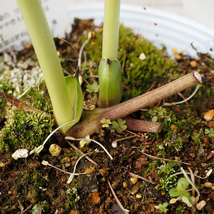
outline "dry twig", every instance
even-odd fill
[[[41,207],[41,205],[39,201],[38,203],[38,214],[42,214]]]
[[[109,181],[110,180],[107,180],[109,187],[113,195],[119,206],[124,212],[126,214],[128,214],[128,212],[123,206],[119,200],[111,185]]]
[[[48,114],[44,112],[31,106],[26,104],[20,100],[10,95],[6,94],[1,91],[0,92],[0,98],[4,99],[5,100],[11,104],[17,107],[21,110],[27,111],[33,113],[43,113]]]
[[[184,100],[186,99],[179,91],[178,95]],[[185,102],[188,106],[189,105],[187,101]]]
[[[136,147],[131,147],[134,148],[135,148],[144,155],[149,157],[153,159],[163,160],[168,161],[172,161],[177,162],[181,164],[191,165],[192,164],[180,161],[169,159],[156,157],[148,154],[141,151]]]
[[[28,211],[32,208],[32,204],[30,205],[22,212],[20,213],[22,214],[26,213]]]
[[[130,176],[138,178],[150,183],[155,184],[154,182],[147,179],[139,175],[129,172],[129,174]]]
[[[81,151],[75,146],[67,140],[66,140],[69,145],[76,150],[76,151],[82,155],[83,155],[85,154]],[[85,156],[88,160],[89,161],[94,164],[98,166],[99,168],[99,165],[97,163],[87,156]]]
[[[195,185],[195,177],[190,167],[188,167],[188,169],[190,172],[191,179],[193,184]],[[196,189],[192,188],[192,196],[195,197],[195,190]]]

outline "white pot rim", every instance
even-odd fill
[[[159,10],[151,7],[146,7],[146,11],[142,6],[131,5],[127,4],[121,4],[120,19],[121,23],[124,23],[125,26],[133,28],[136,34],[138,31],[142,36],[151,41],[158,47],[160,47],[164,44],[168,50],[168,54],[172,54],[171,51],[172,48],[176,48],[180,51],[191,55],[196,57],[196,51],[192,48],[191,43],[196,47],[198,52],[208,53],[214,56],[214,41],[214,30],[203,25],[189,18]],[[83,5],[76,5],[69,8],[68,9],[70,21],[73,22],[73,19],[76,17],[83,19],[94,18],[96,24],[102,23],[104,14],[104,4],[96,3],[98,4],[90,4],[88,3]],[[154,23],[158,23],[155,27]]]

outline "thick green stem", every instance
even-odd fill
[[[99,99],[98,106],[102,108],[103,108],[115,105],[119,103],[121,99],[122,95],[122,86],[121,81],[122,83],[121,76],[121,68],[120,63],[117,59],[110,61],[111,60],[102,59],[100,62],[98,71],[99,77],[99,83],[100,87],[99,92]]]
[[[102,54],[102,58],[111,59],[109,60],[117,59],[118,46],[119,26],[120,6],[120,0],[105,0],[104,22],[103,33],[103,37]]]
[[[50,96],[53,107],[56,120],[59,126],[68,122],[74,119],[74,109],[72,109],[64,77],[53,39],[43,10],[41,5],[40,0],[17,0],[21,12],[24,19],[36,53],[45,79]],[[67,127],[63,129],[64,133],[69,127]]]
[[[111,106],[119,103],[121,99],[122,95],[121,76],[121,68],[120,63],[117,59],[118,46],[119,26],[120,2],[120,0],[105,0],[104,24],[103,35],[102,55],[102,59],[100,63],[98,71],[99,77],[99,85],[100,85],[98,106],[102,108]]]

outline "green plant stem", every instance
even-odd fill
[[[40,0],[17,0],[21,12],[24,19],[36,53],[40,65],[44,76],[53,107],[55,117],[58,124],[60,126],[74,119],[74,110],[70,101],[64,77],[53,39],[43,10],[41,5]],[[63,129],[64,133],[69,127],[67,127]]]
[[[111,61],[109,59],[103,58],[100,62],[98,70],[99,78],[99,85],[100,87],[99,92],[99,96],[98,107],[103,108],[115,105],[119,103],[121,99],[122,95],[122,86],[121,73],[121,69],[120,62],[116,59],[115,59]]]
[[[132,99],[119,104],[108,108],[98,109],[92,112],[95,114],[91,116],[85,120],[81,123],[76,125],[66,132],[66,135],[71,136],[77,138],[82,138],[86,136],[86,135],[90,135],[96,132],[96,130],[101,128],[102,126],[101,120],[104,118],[109,119],[112,121],[122,118],[130,114],[148,106],[164,99],[186,89],[187,88],[192,86],[201,82],[201,75],[197,72],[193,72],[161,87]]]
[[[102,55],[102,59],[100,62],[98,70],[100,90],[99,91],[99,99],[98,106],[103,108],[115,105],[119,103],[121,99],[122,95],[121,67],[120,63],[117,58],[118,48],[119,26],[120,4],[120,0],[105,0],[104,23],[103,32]]]
[[[102,54],[102,58],[111,59],[109,60],[117,59],[118,47],[119,26],[120,6],[120,0],[105,0],[104,22],[103,33],[103,37]]]

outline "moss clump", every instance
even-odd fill
[[[175,186],[176,178],[175,176],[169,177],[172,175],[177,172],[179,168],[179,164],[175,162],[171,161],[167,162],[165,162],[157,169],[157,173],[160,178],[160,190],[168,191],[168,190],[174,186]]]
[[[167,161],[167,162],[163,160],[161,165],[157,160],[152,160],[149,164],[147,168],[142,171],[141,175],[144,176],[149,173],[153,171],[153,172],[157,172],[159,179],[160,177],[159,184],[160,182],[160,186],[159,190],[162,190],[167,191],[174,186],[175,186],[176,182],[176,177],[174,176],[170,177],[170,176],[178,171],[180,164],[180,163],[172,161]]]
[[[16,107],[8,106],[4,99],[0,99],[0,114],[4,117],[5,121],[3,120],[0,122],[4,122],[4,127],[0,131],[0,149],[13,150],[17,147],[18,148],[26,148],[31,149],[41,144],[51,131],[54,124],[52,117],[46,113],[42,114],[33,113],[33,114],[23,111]],[[0,82],[1,92],[11,95],[16,97],[24,92],[26,92],[22,98],[23,102],[38,109],[40,109],[45,112],[51,113],[52,112],[50,101],[44,81],[40,82],[42,78],[41,68],[36,64],[38,63],[28,58],[25,62],[22,60],[18,59],[17,68],[12,61],[4,62],[3,57],[0,57]]]
[[[161,133],[159,134],[154,134],[148,133],[149,136],[161,139],[164,139],[156,143],[156,151],[158,151],[158,156],[163,158],[169,155],[168,153],[167,155],[166,149],[171,152],[181,152],[184,147],[186,140],[190,138],[191,135],[195,125],[201,121],[201,120],[197,115],[192,112],[191,113],[191,114],[186,113],[186,109],[185,111],[182,111],[178,106],[176,107],[166,107],[168,108],[160,107],[156,107],[150,108],[148,112],[145,115],[147,120],[150,121],[159,122],[163,123],[163,128]],[[193,139],[195,143],[200,145],[201,144],[200,139],[202,132],[201,130],[200,132],[195,134]]]
[[[11,107],[13,108],[7,110],[5,126],[4,127],[0,132],[0,149],[7,149],[5,150],[13,149],[17,147],[33,149],[35,146],[39,146],[44,140],[52,130],[52,128],[54,124],[54,122],[50,115],[44,114],[37,114],[35,113],[31,114],[27,112],[21,110],[15,107]]]
[[[133,90],[131,91],[124,90],[124,95],[125,99],[129,99],[140,95],[146,92],[153,83],[158,80],[162,82],[174,78],[174,74],[181,70],[177,65],[175,59],[170,58],[166,56],[165,50],[164,48],[161,50],[157,48],[150,42],[142,37],[138,35],[134,35],[131,28],[126,28],[121,24],[120,29],[119,48],[118,57],[122,65],[124,59],[126,63],[122,72],[123,78],[123,83],[127,86]],[[147,58],[145,60],[141,60],[139,57],[143,52]]]

